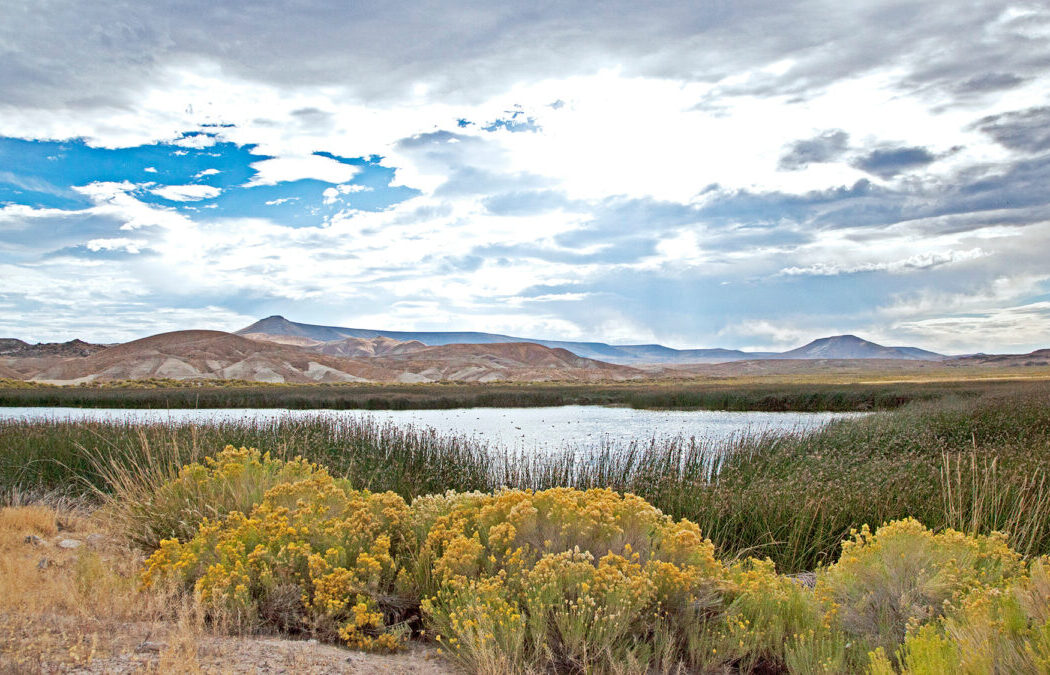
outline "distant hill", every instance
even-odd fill
[[[763,357],[773,355],[765,352],[748,352],[718,348],[680,350],[654,344],[638,345],[614,345],[598,342],[575,342],[526,338],[481,332],[396,331],[339,327],[296,323],[275,314],[237,331],[237,334],[251,336],[267,335],[280,336],[293,336],[326,342],[351,338],[370,339],[378,337],[391,338],[400,341],[417,341],[429,347],[454,344],[482,344],[524,342],[534,343],[555,349],[565,349],[578,356],[623,365],[650,363],[713,363]]]
[[[87,356],[106,349],[108,345],[91,344],[78,339],[62,343],[46,343],[30,344],[16,338],[0,338],[0,356],[25,357],[48,357],[52,356],[73,357]]]
[[[400,341],[414,341],[430,346],[457,344],[479,344],[529,342],[557,349],[565,349],[578,356],[623,365],[657,364],[662,365],[687,364],[709,364],[760,359],[882,359],[943,360],[943,355],[912,347],[885,347],[852,335],[835,336],[816,340],[802,347],[782,353],[756,352],[716,348],[694,349],[676,349],[656,344],[632,345],[614,345],[598,342],[578,342],[535,339],[480,332],[413,332],[350,328],[296,323],[279,316],[270,316],[238,331],[242,335],[294,336],[324,342],[332,342],[349,338],[362,339],[389,338]]]
[[[918,360],[944,360],[945,356],[932,352],[912,347],[887,347],[865,340],[854,335],[840,335],[815,340],[801,347],[777,355],[770,358],[785,359],[895,359]]]
[[[985,365],[1008,366],[1050,366],[1050,349],[1039,349],[1026,354],[1001,354],[997,355],[979,354],[963,356],[952,360],[952,365]]]
[[[373,352],[378,344],[381,354],[355,357],[322,353],[317,347],[282,344],[219,331],[190,330],[165,333],[121,344],[82,358],[50,358],[8,359],[8,363],[21,363],[23,367],[12,370],[25,379],[62,383],[151,378],[191,379],[237,379],[257,381],[299,383],[324,382],[537,381],[563,380],[568,381],[618,380],[642,378],[640,370],[581,358],[569,352],[528,343],[477,345],[462,344],[431,347],[380,338],[371,342]],[[341,340],[319,346],[348,349],[364,347]]]

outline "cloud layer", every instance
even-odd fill
[[[167,8],[108,0],[89,4],[47,0],[46,7],[15,7],[0,27],[0,276],[0,333],[26,338],[120,340],[189,325],[233,329],[271,312],[310,322],[397,329],[475,329],[551,338],[656,341],[677,346],[779,348],[838,331],[945,351],[1025,350],[1050,344],[1050,135],[1050,11],[1039,4],[972,3],[965,12],[944,3],[794,3],[787,9],[763,3],[609,3],[593,6],[472,3],[356,6],[322,2],[183,3]]]

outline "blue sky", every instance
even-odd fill
[[[790,348],[824,335],[850,332],[887,344],[908,344],[944,352],[1021,351],[1050,346],[1050,12],[1043,3],[903,3],[797,2],[787,9],[766,3],[614,2],[594,7],[478,3],[354,5],[324,2],[181,3],[176,7],[52,1],[14,4],[0,29],[0,335],[25,339],[118,341],[181,328],[236,329],[271,313],[310,323],[409,330],[480,330],[525,336],[693,347]]]

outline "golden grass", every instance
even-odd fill
[[[48,507],[33,505],[0,509],[0,672],[48,672],[86,667],[98,659],[129,655],[167,611],[160,595],[139,593],[134,574],[142,559],[110,542],[114,540],[101,524],[83,513],[57,511]],[[78,549],[64,549],[57,544],[69,538],[83,543]],[[141,626],[140,630],[127,631],[129,625]]]

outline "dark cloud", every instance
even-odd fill
[[[121,0],[40,0],[6,5],[0,31],[0,88],[8,105],[49,108],[122,106],[134,102],[137,90],[158,80],[165,67],[216,63],[226,74],[292,88],[317,85],[349,87],[362,100],[374,102],[411,97],[418,82],[428,83],[430,94],[448,101],[473,102],[506,90],[513,81],[595,72],[615,61],[628,74],[713,82],[744,69],[760,67],[790,55],[794,62],[786,72],[751,78],[731,91],[796,95],[802,100],[831,82],[889,66],[914,70],[909,86],[955,85],[974,78],[973,65],[1022,78],[1044,67],[1050,48],[1022,23],[1038,23],[1039,17],[1001,26],[1002,3],[991,0],[972,2],[962,11],[952,3],[906,3],[878,0],[860,5],[825,0],[803,0],[787,5],[751,0],[656,1],[651,3],[611,0],[597,9],[585,3],[520,4],[462,0],[452,3],[346,3],[329,0],[188,0],[177,3],[131,3]],[[991,86],[992,79],[969,86]]]
[[[332,113],[312,107],[293,110],[290,114],[297,119],[303,126],[311,128],[326,128],[331,126],[333,121],[333,117]]]
[[[959,83],[957,90],[962,93],[980,93],[1000,91],[1015,87],[1023,83],[1026,79],[1011,73],[990,72],[973,76]]]
[[[803,169],[811,163],[818,163],[834,161],[843,155],[848,148],[849,136],[844,130],[829,130],[815,137],[794,142],[780,159],[778,167],[782,170],[792,170]]]
[[[1005,147],[1026,152],[1040,152],[1050,150],[1050,106],[1010,112],[983,118],[976,124],[979,129],[988,134]]]
[[[888,179],[912,169],[923,167],[935,161],[937,157],[924,147],[898,147],[877,149],[853,159],[852,165],[860,169],[884,179]]]

